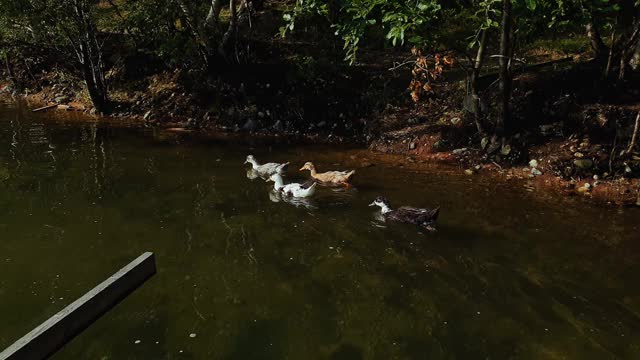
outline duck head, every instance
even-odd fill
[[[252,155],[248,155],[246,158],[246,159],[244,163],[245,164],[251,163],[252,164],[257,163],[257,162],[254,156]]]
[[[314,172],[315,171],[315,167],[313,163],[311,162],[306,162],[303,166],[303,167],[298,170],[301,171],[308,170]]]
[[[377,206],[381,208],[382,215],[383,214],[385,214],[391,211],[391,207],[389,201],[383,197],[382,196],[378,196],[369,206]]]
[[[277,191],[281,190],[284,185],[283,179],[281,175],[277,173],[272,175],[271,175],[267,181],[268,182],[274,182],[274,189]]]

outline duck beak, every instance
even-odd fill
[[[299,171],[302,171],[307,169],[304,167],[300,168]]]
[[[249,161],[245,160],[244,164],[247,164],[248,162]]]
[[[373,202],[368,205],[370,207],[376,206],[375,202]]]

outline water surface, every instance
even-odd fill
[[[55,355],[54,359],[635,359],[640,358],[640,210],[597,208],[582,201],[527,191],[526,184],[490,181],[436,168],[417,171],[408,167],[392,166],[362,149],[200,138],[88,120],[79,115],[33,114],[17,104],[0,104],[0,348],[5,347],[146,250],[157,253],[158,274]],[[269,194],[270,184],[247,178],[244,157],[251,152],[262,160],[291,161],[289,181],[305,178],[297,169],[306,161],[314,161],[320,169],[357,167],[370,162],[376,166],[359,168],[355,189],[336,191],[323,187],[309,203],[291,204]],[[379,194],[399,205],[442,206],[438,233],[426,234],[411,226],[380,223],[368,204]]]

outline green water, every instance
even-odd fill
[[[582,201],[527,191],[525,183],[489,182],[436,168],[418,171],[384,165],[381,159],[365,150],[206,139],[88,121],[77,115],[32,114],[21,106],[0,104],[0,349],[8,345],[146,250],[157,253],[158,274],[55,355],[54,359],[636,359],[640,358],[640,210],[597,208]],[[359,169],[354,190],[342,191],[321,188],[308,205],[271,201],[268,183],[247,179],[244,157],[251,152],[261,160],[292,161],[289,180],[303,179],[296,167],[313,160],[321,169],[358,167],[366,161],[377,165]],[[437,233],[423,234],[411,226],[379,223],[368,203],[379,194],[399,205],[442,206]]]

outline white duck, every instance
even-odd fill
[[[260,176],[270,176],[274,174],[282,174],[287,168],[289,164],[288,162],[283,164],[277,163],[268,163],[260,165],[256,159],[253,155],[248,155],[244,163],[246,164],[249,163],[252,165],[252,169],[256,171]]]
[[[285,195],[301,198],[312,196],[315,192],[316,187],[317,183],[313,183],[309,185],[296,183],[284,184],[282,176],[277,173],[272,175],[271,175],[268,181],[274,182],[274,189],[276,192],[280,192]]]

